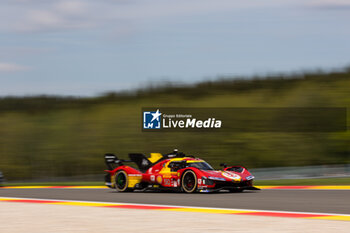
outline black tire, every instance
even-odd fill
[[[181,179],[181,186],[183,191],[187,193],[192,193],[196,191],[197,189],[197,177],[194,171],[190,170],[186,170],[188,171],[185,171]]]
[[[117,172],[115,176],[115,187],[118,192],[129,192],[134,190],[130,188],[128,188],[128,176],[126,172],[122,170],[121,170]]]

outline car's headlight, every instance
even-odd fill
[[[215,177],[209,176],[208,179],[220,181],[226,181],[226,179],[225,178]]]

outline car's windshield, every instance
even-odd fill
[[[214,170],[208,163],[204,162],[189,162],[185,165],[188,167],[193,167],[203,170]]]

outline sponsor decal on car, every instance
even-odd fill
[[[224,171],[226,172],[222,172],[222,175],[227,178],[237,180],[241,179],[242,178],[238,175],[234,173],[228,172]]]

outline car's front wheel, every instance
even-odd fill
[[[118,192],[126,192],[133,191],[133,189],[129,188],[128,187],[128,176],[126,172],[122,170],[120,172],[119,170],[115,176],[115,187]]]
[[[196,191],[197,187],[197,177],[194,171],[190,170],[186,170],[188,171],[185,171],[182,177],[181,182],[181,186],[183,191],[187,193],[192,193]]]

